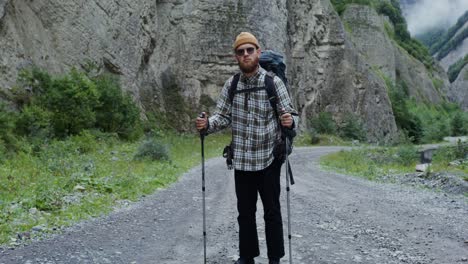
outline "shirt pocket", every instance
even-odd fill
[[[256,122],[257,120],[257,125],[260,125],[266,123],[270,118],[272,111],[269,101],[261,101],[259,102],[253,106],[253,113],[252,113],[255,120]]]

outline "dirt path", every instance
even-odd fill
[[[319,156],[338,149],[331,147],[297,148],[291,158],[296,182],[292,189],[293,258],[295,264],[332,263],[424,263],[445,264],[468,263],[468,199],[460,196],[450,196],[440,193],[403,186],[375,183],[356,178],[318,170],[317,160]],[[36,242],[21,248],[0,250],[0,264],[23,263],[81,263],[158,263],[166,264],[203,263],[203,252],[201,196],[201,167],[196,167],[184,175],[178,183],[124,209],[119,210],[106,217],[85,222],[47,240]],[[224,160],[218,158],[207,161],[207,203],[208,263],[230,264],[237,258],[237,228],[234,190],[232,172],[225,169]],[[261,204],[259,200],[258,217],[259,234],[261,245],[261,256],[256,259],[257,263],[267,264]],[[286,256],[281,263],[290,263]],[[287,217],[284,209],[285,232]],[[282,197],[285,202],[285,192],[283,187]]]

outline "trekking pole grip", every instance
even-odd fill
[[[203,140],[206,135],[206,129],[203,129],[199,131],[201,139]],[[202,119],[206,118],[206,116],[205,112],[201,112],[199,115],[199,118],[204,118]]]

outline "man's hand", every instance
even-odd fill
[[[294,121],[292,115],[289,113],[284,113],[280,116],[281,124],[282,126],[288,128],[292,128],[293,123]]]
[[[196,127],[198,131],[202,131],[207,129],[207,122],[208,124],[206,113],[204,112],[202,112],[200,117],[199,115],[196,120]]]

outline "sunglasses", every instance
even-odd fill
[[[240,49],[235,50],[236,55],[238,56],[242,56],[246,53],[244,52],[247,51],[247,54],[250,55],[254,53],[256,49],[257,48],[252,47],[248,47],[250,48]]]

